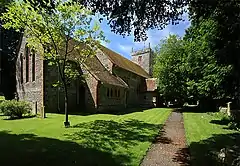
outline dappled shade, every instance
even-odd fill
[[[232,149],[237,149],[239,150],[240,146],[240,133],[235,133],[231,134],[215,134],[211,137],[207,139],[203,140],[199,142],[192,142],[189,147],[190,148],[191,156],[192,154],[191,159],[192,165],[196,166],[197,165],[202,166],[204,165],[205,166],[220,165],[220,161],[218,158],[218,153],[219,155],[221,149],[225,148]],[[234,157],[232,156],[233,157],[228,156],[230,157],[226,159],[229,160],[231,160],[230,163],[233,162]],[[239,151],[238,152],[234,152],[239,154]]]
[[[98,150],[94,148],[88,148],[71,141],[63,141],[56,139],[41,137],[39,137],[33,134],[11,134],[11,132],[5,131],[0,131],[0,142],[1,156],[0,154],[1,165],[19,165],[17,166],[26,165],[24,166],[31,165],[37,166],[50,165],[63,165],[67,166],[74,165],[79,165],[94,166],[98,165],[100,166],[113,165],[120,166],[124,163],[129,161],[128,155],[117,155],[110,152],[105,152]]]
[[[133,160],[140,161],[139,157],[128,148],[136,148],[136,150],[142,150],[135,147],[141,147],[140,144],[146,141],[146,146],[149,146],[149,143],[153,141],[162,125],[156,124],[151,124],[136,120],[130,119],[125,121],[99,120],[91,121],[77,124],[66,130],[66,133],[57,139],[42,137],[32,134],[13,134],[9,131],[0,131],[0,142],[1,156],[0,154],[1,165],[43,165],[67,165],[100,166],[115,165],[113,166],[129,165],[134,164]]]
[[[136,120],[128,120],[120,122],[116,122],[111,120],[96,120],[92,122],[82,123],[73,126],[73,128],[78,128],[79,130],[72,134],[65,134],[66,137],[72,140],[82,140],[83,145],[90,148],[94,148],[105,151],[113,151],[120,147],[129,148],[137,145],[142,142],[152,142],[157,135],[157,131],[160,129],[161,125],[149,124],[142,121]],[[132,155],[131,153],[127,155]]]

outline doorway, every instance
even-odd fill
[[[85,87],[82,85],[81,84],[78,88],[77,95],[77,100],[78,110],[82,111],[81,112],[85,110]]]

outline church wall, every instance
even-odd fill
[[[112,111],[116,110],[120,111],[125,109],[124,108],[126,107],[126,102],[125,97],[126,93],[126,89],[122,87],[107,84],[101,83],[98,89],[98,111],[104,111],[108,110]]]
[[[140,93],[146,89],[145,80],[144,78],[133,73],[118,67],[114,67],[113,70],[113,74],[114,74],[121,78],[129,87],[129,88],[126,93],[126,101],[127,107],[138,107],[141,102],[139,96],[140,98]]]
[[[133,52],[132,55],[132,61],[140,66],[151,76],[152,76],[153,72],[153,61],[154,63],[153,51],[149,48],[142,50]]]

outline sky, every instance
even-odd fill
[[[132,35],[124,37],[118,34],[111,32],[111,28],[107,25],[107,21],[106,20],[102,21],[101,25],[101,29],[106,37],[110,42],[111,43],[102,43],[103,45],[116,52],[129,59],[131,59],[131,53],[132,49],[135,51],[143,49],[144,47],[148,47],[149,43],[150,43],[151,48],[155,48],[153,47],[160,43],[160,40],[164,39],[170,34],[176,34],[182,37],[184,35],[185,31],[190,25],[187,14],[184,14],[183,17],[185,21],[181,21],[179,24],[175,25],[169,25],[165,28],[162,30],[154,29],[147,32],[148,37],[147,41],[143,42],[134,42],[134,36]]]

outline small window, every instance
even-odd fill
[[[144,96],[144,100],[146,100],[146,96]]]
[[[25,52],[26,62],[26,69],[25,67],[26,73],[25,72],[26,75],[26,82],[29,82],[29,54],[30,52],[28,47],[26,44],[25,48]]]
[[[111,87],[110,96],[113,97],[113,91]]]
[[[20,79],[22,85],[23,82],[23,56],[21,52],[20,57]]]
[[[35,53],[33,50],[32,55],[32,81],[35,81]]]
[[[109,88],[107,88],[107,97],[109,97]]]
[[[138,59],[138,60],[139,65],[142,61],[142,56],[139,56]]]

